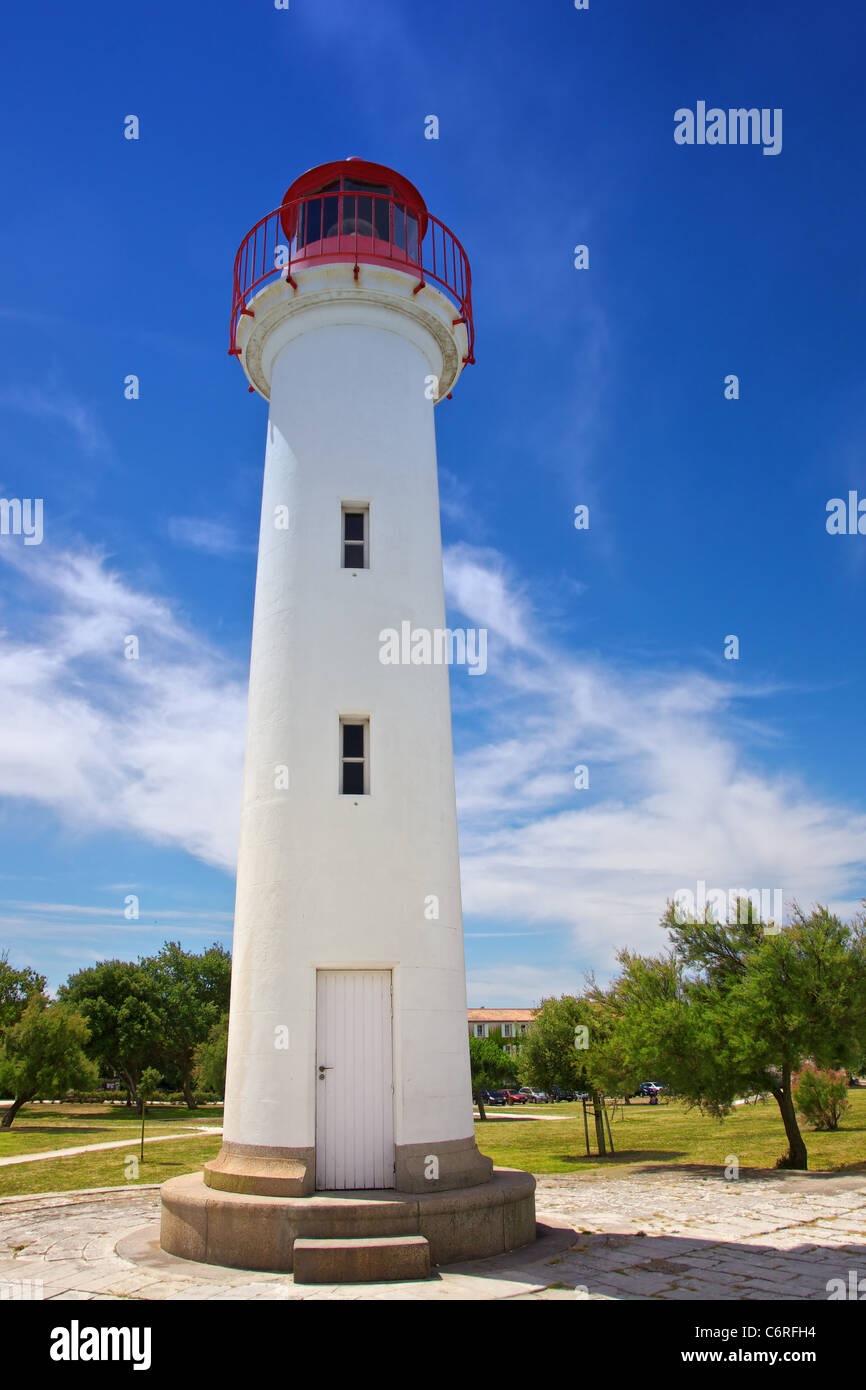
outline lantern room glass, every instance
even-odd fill
[[[385,243],[403,253],[402,257],[414,264],[419,264],[419,235],[418,216],[404,204],[393,201],[393,189],[389,186],[348,179],[335,180],[302,201],[298,209],[296,244],[297,251],[307,250],[308,255],[318,254],[312,248],[318,244],[344,236]]]

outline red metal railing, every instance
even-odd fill
[[[320,193],[280,206],[255,225],[242,242],[235,260],[229,353],[238,356],[237,329],[241,315],[255,316],[248,302],[253,292],[268,281],[282,278],[296,288],[293,272],[298,266],[312,263],[351,262],[357,281],[361,263],[399,266],[419,276],[415,294],[430,280],[446,291],[458,310],[452,323],[465,323],[469,345],[464,363],[475,363],[470,266],[460,242],[441,221],[427,213],[425,226],[411,206],[391,195],[339,191]]]

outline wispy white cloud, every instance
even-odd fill
[[[167,523],[167,532],[172,541],[179,545],[216,556],[228,556],[243,552],[255,551],[255,546],[240,536],[234,528],[219,520],[193,517],[171,517]]]
[[[59,389],[50,384],[44,387],[6,387],[0,391],[0,410],[9,410],[28,415],[37,419],[57,422],[71,431],[84,452],[90,456],[105,452],[108,448],[108,440],[100,424],[91,410],[68,392]]]
[[[544,998],[580,992],[585,982],[584,970],[579,966],[557,963],[544,966],[510,962],[499,964],[491,964],[472,968],[467,977],[467,993],[469,1007],[533,1007],[539,1005]]]
[[[149,934],[164,938],[175,932],[184,936],[212,938],[232,935],[232,923],[215,919],[211,925],[201,926],[175,922],[169,914],[164,920],[155,920],[149,913],[138,920],[126,920],[120,911],[108,929],[105,919],[90,921],[70,920],[30,913],[22,915],[0,914],[0,929],[3,935],[4,945],[19,940],[27,942],[49,940],[60,940],[72,937],[76,940],[105,941],[109,935],[112,942],[118,939],[118,932],[134,938]]]
[[[208,863],[233,870],[237,843],[247,672],[227,670],[225,659],[176,617],[165,602],[132,588],[95,552],[55,552],[45,545],[36,552],[2,550],[2,558],[18,571],[19,588],[30,583],[49,612],[29,626],[26,635],[6,635],[0,648],[0,705],[15,736],[0,745],[0,795],[31,800],[49,807],[80,832],[109,827],[138,834],[152,843],[180,846]],[[138,637],[139,660],[124,659],[125,637]]]
[[[507,586],[502,558],[495,550],[481,550],[464,544],[449,547],[444,558],[446,594],[449,602],[475,623],[481,624],[512,647],[528,649],[532,648],[530,606],[525,598],[513,587]]]
[[[547,636],[529,591],[498,552],[462,545],[446,555],[450,607],[491,633],[490,660],[485,678],[459,686],[465,718],[457,767],[464,901],[473,936],[561,935],[556,952],[575,965],[531,968],[503,995],[505,973],[484,972],[484,1002],[513,1002],[580,983],[585,968],[608,969],[618,945],[657,948],[657,922],[667,898],[702,879],[711,887],[782,888],[786,902],[825,900],[848,914],[864,889],[866,814],[815,794],[792,772],[763,767],[754,754],[764,718],[774,724],[771,687],[733,685],[687,667],[620,669],[601,659],[562,650]],[[46,805],[79,833],[113,828],[158,845],[177,847],[230,873],[235,866],[248,671],[227,669],[223,656],[186,627],[166,600],[139,591],[95,552],[51,552],[46,545],[34,553],[2,552],[19,581],[40,591],[25,627],[0,643],[0,705],[15,736],[0,743],[0,795]],[[105,930],[108,908],[69,910],[68,920],[83,930]],[[64,905],[42,904],[40,921],[62,932]],[[130,632],[139,636],[141,659],[125,661],[122,642]],[[142,918],[196,923],[196,916],[165,909]],[[579,762],[589,767],[590,788],[576,791],[572,772]],[[28,610],[15,601],[0,616],[10,624]],[[199,931],[228,917],[203,911]]]
[[[453,523],[463,523],[469,520],[472,515],[470,504],[470,491],[466,483],[455,474],[443,466],[439,466],[440,512],[443,518]]]
[[[13,908],[25,910],[30,913],[65,916],[72,915],[85,915],[111,917],[115,918],[123,915],[123,905],[113,907],[58,903],[47,903],[9,900],[5,905]],[[158,916],[168,921],[186,919],[208,921],[218,919],[233,921],[233,914],[229,912],[203,909],[193,910],[180,910],[172,908],[160,908],[148,907],[147,918]]]
[[[569,925],[574,958],[588,968],[607,969],[618,945],[658,948],[658,920],[668,898],[700,881],[719,888],[781,888],[786,904],[824,900],[848,916],[866,886],[866,814],[816,796],[795,773],[765,771],[741,742],[744,725],[736,707],[746,702],[757,707],[749,723],[760,729],[760,710],[772,720],[771,687],[737,687],[690,669],[619,671],[597,658],[584,658],[549,645],[532,619],[523,587],[511,578],[501,558],[461,546],[458,558],[461,582],[448,584],[449,601],[476,624],[488,622],[510,644],[491,659],[475,713],[482,730],[457,760],[465,911],[477,920],[530,926]],[[578,763],[589,767],[590,789],[575,790],[573,772]]]

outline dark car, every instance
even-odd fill
[[[495,1090],[483,1093],[483,1097],[485,1104],[498,1105],[502,1105],[506,1104],[506,1093],[501,1090]]]

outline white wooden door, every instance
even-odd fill
[[[321,970],[317,972],[316,1187],[321,1190],[394,1188],[392,1026],[391,972],[378,970]]]

